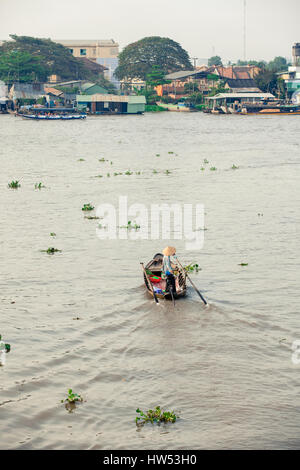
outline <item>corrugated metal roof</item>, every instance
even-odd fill
[[[63,94],[64,93],[60,90],[58,90],[54,88],[49,87],[45,87],[44,89],[46,94],[51,94],[57,96],[59,96]]]
[[[216,95],[207,99],[212,100],[221,99],[232,98],[257,98],[261,99],[270,98],[275,98],[274,94],[268,93],[252,93],[246,92],[248,93],[220,93]]]
[[[133,104],[141,103],[146,105],[146,101],[145,96],[129,95],[123,95],[101,94],[95,94],[93,95],[77,95],[76,97],[76,101],[79,102],[125,102]]]

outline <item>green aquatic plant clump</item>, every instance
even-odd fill
[[[41,250],[41,252],[44,252],[48,254],[55,254],[57,252],[61,252],[62,250],[57,249],[53,247],[50,247],[46,250]]]
[[[46,187],[42,184],[44,183],[39,182],[41,183],[35,183],[35,189],[39,189],[39,190],[43,188],[44,188]]]
[[[85,204],[84,204],[82,208],[82,211],[90,211],[94,210],[94,206],[93,206],[89,203]]]
[[[69,389],[68,392],[67,398],[63,400],[61,400],[61,403],[68,402],[66,403],[73,404],[77,402],[82,402],[83,400],[83,399],[80,394],[75,393],[74,394],[72,389]]]
[[[140,229],[140,225],[136,224],[137,223],[133,224],[132,221],[128,221],[127,225],[123,226],[120,226],[120,228],[126,228],[128,230],[134,229],[136,230]]]
[[[141,410],[139,408],[135,411],[140,415],[136,417],[136,424],[139,425],[143,425],[148,422],[152,424],[157,423],[157,424],[170,422],[174,424],[179,417],[174,412],[164,411],[161,410],[160,406],[156,406],[155,410],[149,410],[145,413]]]
[[[191,264],[184,266],[185,271],[188,272],[200,272],[198,271],[202,269],[198,267],[200,266],[199,265],[195,263],[193,265],[191,262]]]
[[[10,344],[6,343],[4,343],[4,346],[5,352],[8,352],[6,353],[10,352],[11,348]],[[2,342],[2,335],[0,335],[0,342]]]
[[[17,189],[21,186],[18,180],[13,181],[15,180],[11,181],[12,182],[8,183],[8,187],[12,189]]]

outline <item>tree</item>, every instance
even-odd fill
[[[94,80],[100,76],[96,76],[94,72],[88,69],[81,60],[74,57],[69,50],[69,49],[48,39],[34,38],[35,37],[11,35],[12,40],[4,42],[0,49],[0,55],[3,56],[5,61],[7,57],[6,54],[11,54],[12,52],[21,54],[29,54],[32,58],[32,65],[37,67],[38,63],[46,71],[48,75],[55,74],[59,76],[64,80],[73,79],[89,79]],[[19,73],[22,73],[22,71],[19,64]],[[43,76],[42,70],[40,70],[41,75]]]
[[[190,93],[199,92],[199,90],[197,82],[193,82],[188,82],[184,84],[184,89],[185,93]]]
[[[128,79],[139,78],[145,81],[147,74],[151,73],[153,67],[156,66],[166,74],[176,71],[188,69],[192,70],[192,65],[189,59],[188,53],[176,42],[170,39],[157,36],[144,38],[125,47],[123,51],[119,55],[119,65],[115,72],[115,76],[120,80],[127,78]]]
[[[38,56],[33,56],[27,52],[15,50],[0,53],[0,79],[6,82],[13,81],[27,82],[30,81],[45,81],[49,73],[49,67],[42,63],[42,57]]]
[[[263,69],[256,75],[255,80],[256,83],[258,88],[262,90],[263,92],[276,93],[277,89],[277,77],[276,73],[266,69]]]
[[[156,104],[158,97],[155,88],[160,85],[167,84],[171,83],[171,80],[165,80],[165,73],[156,66],[151,68],[151,72],[146,75],[146,87],[141,90],[135,90],[138,95],[144,95],[146,99],[147,104]]]
[[[239,66],[247,66],[247,65],[251,66],[255,66],[260,68],[264,68],[267,64],[268,63],[262,60],[261,61],[251,60],[246,61],[242,60],[238,60],[236,65]]]
[[[276,72],[280,72],[286,70],[287,68],[287,61],[284,57],[278,56],[279,57],[275,57],[272,61],[270,61],[267,67],[268,69],[269,70],[276,73]]]
[[[194,105],[202,104],[204,99],[204,97],[202,93],[198,92],[194,92],[186,98],[186,102],[191,104]]]
[[[146,86],[154,88],[160,85],[166,84],[170,84],[172,80],[169,80],[165,79],[165,72],[157,67],[159,66],[154,66],[150,72],[146,76]]]
[[[222,60],[220,56],[212,56],[212,57],[208,59],[208,66],[221,66],[223,65]]]

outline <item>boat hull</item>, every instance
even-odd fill
[[[186,273],[183,269],[179,268],[178,270],[178,274],[175,279],[176,279],[176,293],[174,296],[175,299],[185,297],[187,292],[186,279]],[[154,275],[159,276],[161,275],[163,254],[156,254],[154,258],[147,263],[145,269],[151,271]],[[160,299],[172,300],[171,294],[167,292],[160,293],[156,292],[157,286],[164,289],[166,281],[165,280],[158,284],[151,284],[155,292],[156,297]],[[148,281],[144,273],[144,281],[147,293],[154,297],[151,287],[148,285]]]
[[[26,119],[36,120],[47,121],[69,120],[81,120],[86,118],[86,116],[84,115],[64,116],[38,116],[34,115],[18,114],[18,116],[23,118]]]

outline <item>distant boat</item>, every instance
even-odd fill
[[[39,120],[51,120],[49,121],[58,120],[81,120],[86,118],[86,115],[74,115],[76,114],[70,115],[49,115],[51,116],[32,114],[22,114],[18,113],[17,115],[21,117],[26,119]]]
[[[20,108],[19,112],[16,115],[25,119],[40,120],[77,120],[86,118],[86,113],[79,113],[75,108],[61,107],[57,107],[51,108],[43,107],[25,106]]]

